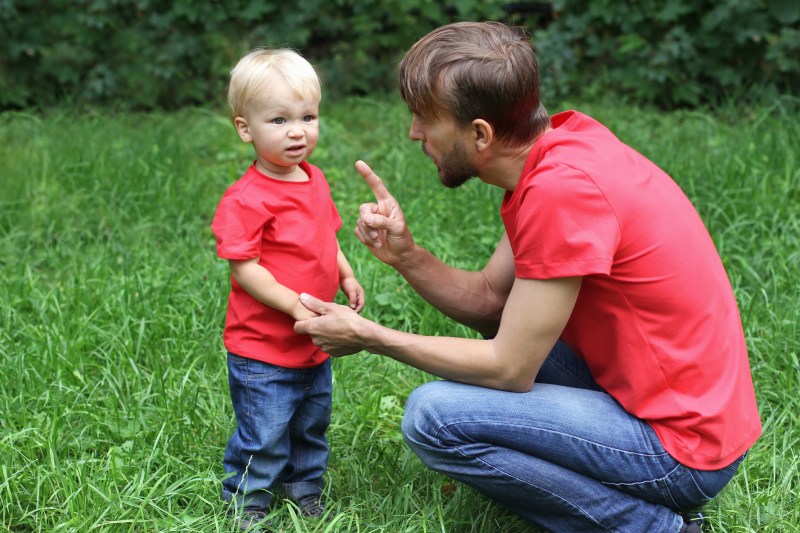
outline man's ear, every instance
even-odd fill
[[[471,122],[477,151],[480,152],[488,148],[494,142],[494,133],[492,125],[483,119],[476,119]]]
[[[241,139],[246,143],[252,142],[252,137],[250,134],[248,125],[246,119],[240,116],[234,117],[234,125]]]

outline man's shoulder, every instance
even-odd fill
[[[577,171],[594,174],[599,170],[623,164],[630,149],[607,128],[601,123],[589,116],[578,112],[565,112],[554,116],[554,127],[533,148],[539,152],[535,165],[531,165],[530,171],[551,172],[555,173]]]

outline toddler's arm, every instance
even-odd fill
[[[237,260],[229,260],[232,275],[239,285],[246,290],[249,294],[262,303],[272,308],[290,315],[296,320],[304,320],[318,315],[304,307],[299,300],[299,294],[278,282],[270,272],[258,263],[258,257],[253,259],[241,261]]]

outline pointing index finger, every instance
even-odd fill
[[[361,160],[360,160],[355,163],[356,170],[361,174],[365,181],[371,188],[375,197],[378,201],[391,199],[392,197],[388,190],[379,176],[370,168],[368,164]]]

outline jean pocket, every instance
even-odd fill
[[[283,367],[229,353],[229,371],[234,372],[240,381],[259,381],[269,379],[287,370]]]

